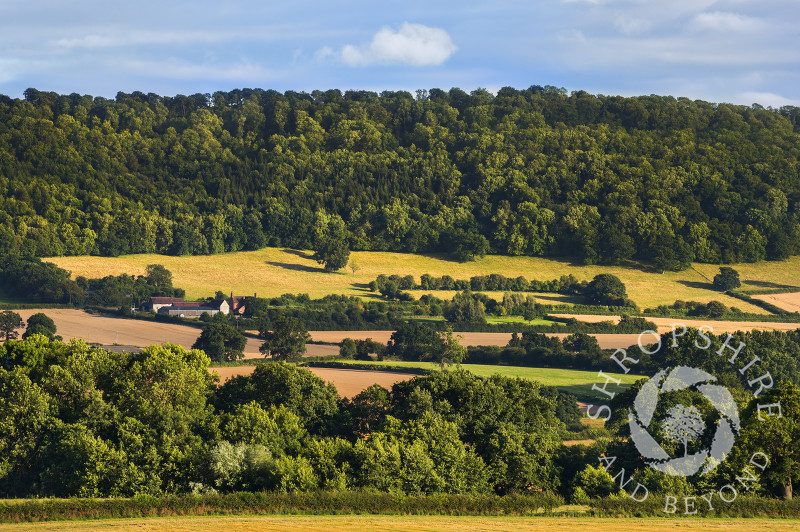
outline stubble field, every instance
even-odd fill
[[[780,532],[798,530],[800,521],[792,520],[703,518],[695,519],[676,518],[672,519],[646,518],[533,517],[493,516],[488,517],[348,515],[326,516],[284,516],[183,517],[62,522],[30,523],[0,525],[1,531],[38,531],[45,532],[109,530],[123,532],[135,531],[202,532],[223,529],[250,532],[294,530],[299,531],[349,531],[353,530],[426,532],[447,531],[530,531],[581,532],[592,530],[623,532],[638,532],[662,530],[740,532]]]

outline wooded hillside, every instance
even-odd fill
[[[246,89],[203,95],[164,97],[153,94],[118,94],[115,100],[26,90],[24,99],[0,98],[0,253],[42,256],[133,253],[206,254],[276,245],[309,249],[330,230],[343,233],[351,250],[452,251],[462,259],[485,253],[570,256],[587,263],[615,263],[630,258],[652,261],[659,269],[680,269],[693,260],[704,262],[757,261],[800,253],[800,108],[774,110],[655,96],[631,98],[599,96],[535,85],[527,90],[501,89],[496,96],[480,89],[469,94],[458,89],[408,92],[315,91],[310,94]]]

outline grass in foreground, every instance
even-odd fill
[[[284,293],[306,293],[315,298],[330,294],[343,294],[369,298],[377,297],[366,286],[380,274],[411,274],[418,279],[424,272],[438,277],[446,274],[458,279],[467,279],[472,276],[499,273],[508,276],[524,275],[527,279],[550,280],[573,273],[579,280],[590,280],[599,273],[615,274],[626,284],[629,296],[643,308],[673,303],[677,299],[707,302],[714,299],[747,312],[765,314],[763,309],[712,290],[710,281],[719,270],[717,265],[695,264],[693,269],[680,272],[651,273],[637,267],[576,265],[568,261],[530,257],[488,256],[476,262],[460,263],[437,256],[382,252],[353,252],[350,257],[360,268],[354,276],[349,270],[326,274],[312,258],[310,252],[276,248],[266,248],[261,250],[208,256],[167,256],[148,254],[117,257],[61,257],[46,259],[72,272],[73,276],[100,277],[125,273],[142,276],[148,264],[162,264],[173,273],[174,284],[185,289],[189,298],[212,296],[218,289],[226,294],[248,295],[255,293],[263,297],[279,296]],[[800,269],[800,255],[787,260],[733,265],[746,285],[766,289],[778,285],[787,287],[798,286],[797,273]]]
[[[122,532],[135,531],[190,531],[195,532],[216,531],[222,529],[242,531],[349,531],[353,530],[454,531],[478,530],[487,531],[530,531],[583,532],[589,529],[608,531],[636,532],[679,528],[683,531],[768,532],[797,530],[800,524],[799,520],[704,518],[625,518],[481,516],[431,516],[413,515],[403,516],[357,515],[315,516],[295,515],[291,516],[266,516],[182,517],[60,522],[30,523],[0,525],[0,530],[19,531],[27,530],[44,531],[90,531],[113,530]]]

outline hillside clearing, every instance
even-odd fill
[[[776,306],[790,312],[800,312],[800,292],[793,292],[791,293],[772,294],[754,295],[752,297],[760,299]]]
[[[174,285],[185,289],[190,299],[211,296],[218,290],[226,294],[249,295],[255,293],[263,297],[272,297],[287,293],[308,293],[313,299],[329,294],[342,294],[370,298],[379,297],[368,289],[368,284],[380,274],[413,275],[417,281],[424,272],[436,276],[449,275],[456,279],[467,279],[472,276],[499,273],[508,276],[522,275],[531,280],[550,280],[571,274],[580,280],[590,280],[599,273],[610,273],[619,277],[626,285],[629,296],[643,308],[673,303],[677,299],[706,302],[716,300],[744,311],[765,314],[763,309],[712,290],[710,280],[720,270],[718,265],[695,264],[693,269],[680,272],[651,273],[637,267],[576,265],[569,261],[531,257],[487,256],[479,261],[463,263],[454,262],[443,256],[382,252],[353,252],[350,257],[360,268],[354,276],[347,270],[327,274],[311,257],[311,252],[279,248],[265,248],[257,251],[203,256],[170,256],[147,254],[112,257],[81,256],[77,257],[57,257],[45,259],[77,275],[93,278],[122,274],[143,275],[148,264],[162,264],[173,273]],[[763,289],[779,286],[797,286],[800,267],[800,255],[787,260],[731,265],[738,271],[744,283]]]

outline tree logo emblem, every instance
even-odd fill
[[[637,449],[650,467],[670,475],[687,477],[699,473],[704,476],[718,466],[732,449],[740,427],[738,408],[728,389],[716,383],[717,378],[702,370],[685,366],[678,366],[671,370],[662,370],[643,385],[635,398],[633,411],[629,415],[629,425],[632,439]],[[665,418],[658,423],[654,421],[659,399],[664,393],[695,389],[720,413],[713,439],[708,447],[689,453],[689,445],[703,435],[708,428],[699,410],[695,406],[675,405],[669,409]],[[656,429],[659,424],[661,431],[666,438],[682,445],[683,451],[682,456],[671,457],[648,431]]]

